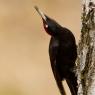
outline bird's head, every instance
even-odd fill
[[[60,26],[61,27],[57,22],[46,15],[36,6],[35,7],[36,11],[38,12],[41,17],[43,21],[44,28],[47,33],[52,36],[54,36],[58,34],[58,30]]]

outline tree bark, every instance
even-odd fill
[[[78,46],[78,56],[76,64],[77,64],[77,68],[78,82],[79,85],[78,90],[78,95],[95,95],[95,19],[94,14],[95,16],[94,12],[95,14],[95,0],[91,1],[92,0],[83,0],[82,5],[82,14],[81,19],[82,21],[81,36]]]

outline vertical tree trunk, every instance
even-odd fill
[[[95,9],[95,0],[91,1],[92,0],[83,0],[82,5],[82,17],[81,15],[82,23],[81,34],[81,38],[79,42],[78,49],[77,67],[78,80],[79,86],[78,91],[78,95],[95,95],[95,19],[94,17],[95,13],[94,15]]]

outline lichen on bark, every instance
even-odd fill
[[[78,89],[78,95],[95,95],[95,19],[94,17],[95,13],[94,15],[95,11],[95,6],[94,2],[90,1],[87,2],[89,3],[84,3],[82,7],[83,7],[82,10],[82,18],[81,16],[82,21],[81,36],[81,38],[78,45],[78,57],[76,63],[77,63],[77,67],[78,81],[79,86]]]

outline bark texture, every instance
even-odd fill
[[[82,8],[82,18],[81,16],[82,21],[81,36],[81,38],[79,42],[78,49],[78,56],[77,60],[76,64],[77,62],[77,66],[78,82],[79,85],[78,90],[78,95],[95,95],[95,19],[94,15],[95,11],[95,1],[88,0],[84,0],[86,1],[83,1]]]

